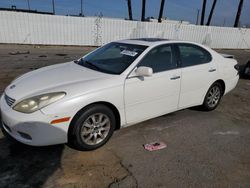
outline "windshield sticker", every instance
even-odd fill
[[[135,56],[139,53],[136,52],[127,50],[123,50],[121,53],[121,54],[134,57]]]

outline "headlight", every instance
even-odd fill
[[[14,106],[13,109],[20,112],[25,113],[31,113],[41,109],[42,108],[49,105],[50,104],[59,100],[63,98],[66,94],[65,92],[55,92],[57,93],[52,93],[44,94],[32,97],[31,98],[25,99]]]

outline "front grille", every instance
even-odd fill
[[[15,99],[14,99],[10,97],[5,94],[5,97],[4,95],[6,103],[11,107],[15,102]]]
[[[19,135],[23,138],[28,140],[32,140],[32,137],[26,133],[20,132],[18,130]]]

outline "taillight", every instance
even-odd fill
[[[240,67],[237,63],[234,67],[237,71],[240,71]]]

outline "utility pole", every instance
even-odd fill
[[[200,9],[197,9],[197,12],[196,25],[200,24],[199,23],[199,19]]]
[[[55,16],[55,4],[54,0],[52,0],[53,13]]]
[[[81,11],[80,15],[83,16],[83,4],[82,0],[81,1]]]
[[[234,27],[238,27],[239,26],[239,22],[240,18],[243,5],[244,0],[240,0],[239,4],[238,9],[235,20]]]
[[[30,11],[30,4],[29,0],[27,0],[28,8]]]
[[[206,1],[208,0],[203,0],[203,3],[201,17],[201,21],[200,25],[204,25],[204,20],[206,8]]]
[[[213,3],[209,16],[208,20],[206,25],[209,26],[211,22],[212,17],[217,1],[218,0],[214,0]]]
[[[142,0],[142,8],[141,21],[145,21],[145,12],[146,0]]]
[[[223,28],[225,26],[226,22],[226,18],[224,18],[223,23]]]
[[[161,21],[163,13],[164,6],[165,0],[161,0],[160,10],[158,20],[159,23],[161,23]]]
[[[127,0],[128,11],[129,19],[129,20],[133,20],[132,11],[131,4],[131,0]]]

